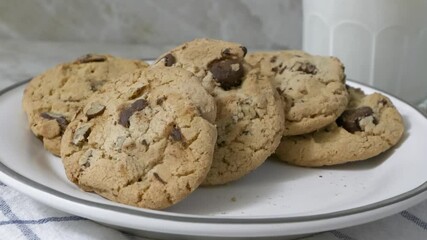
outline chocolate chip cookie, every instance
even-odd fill
[[[237,43],[208,39],[197,39],[181,45],[166,53],[158,59],[154,65],[183,68],[192,72],[200,78],[203,86],[215,99],[218,113],[216,121],[218,136],[215,149],[214,158],[211,169],[203,184],[208,185],[224,184],[241,178],[261,165],[274,151],[278,145],[284,129],[284,121],[283,104],[276,90],[272,87],[268,77],[261,74],[260,68],[252,67],[243,60],[247,52],[247,48]]]
[[[280,94],[284,102],[286,122],[284,135],[298,135],[311,132],[332,123],[344,110],[348,102],[348,96],[345,86],[345,82],[344,66],[337,58],[333,57],[313,56],[307,53],[300,51],[279,51],[275,52],[257,52],[249,54],[245,59],[254,66],[260,66],[264,74],[271,76],[272,82],[274,86]]]
[[[60,155],[60,145],[61,137],[71,119],[78,109],[85,105],[86,99],[103,87],[105,83],[125,73],[149,66],[145,62],[137,60],[131,60],[105,55],[88,54],[70,63],[61,64],[32,79],[25,89],[23,100],[23,108],[27,115],[30,127],[33,133],[42,140],[45,148],[52,153],[56,155]]]
[[[110,200],[143,208],[162,209],[170,206],[183,199],[197,188],[205,178],[211,166],[216,138],[216,127],[203,117],[199,107],[214,103],[214,99],[202,87],[199,80],[183,69],[175,68],[156,67],[143,69],[123,76],[105,86],[103,91],[87,100],[87,104],[69,124],[62,138],[61,153],[67,177],[85,191],[94,192]],[[195,103],[189,96],[188,88],[196,96],[201,97]]]
[[[350,101],[348,107],[339,118],[335,122],[320,130],[305,135],[284,137],[276,152],[277,156],[283,161],[296,165],[310,167],[317,167],[327,165],[334,165],[349,162],[363,160],[373,157],[387,150],[396,144],[402,136],[404,129],[404,125],[401,116],[390,100],[385,96],[379,93],[374,93],[366,96],[361,90],[349,87]]]

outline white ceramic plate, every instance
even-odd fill
[[[427,198],[426,150],[427,134],[427,119],[411,106],[391,96],[390,98],[402,114],[406,125],[406,132],[400,144],[383,154],[367,161],[319,169],[300,168],[287,165],[271,158],[258,169],[243,179],[225,186],[198,189],[190,196],[175,206],[163,211],[144,210],[111,202],[94,194],[83,192],[67,180],[60,160],[44,150],[40,141],[33,136],[29,130],[26,119],[21,107],[21,101],[24,85],[16,85],[0,92],[0,180],[37,200],[55,208],[109,225],[147,236],[162,237],[268,237],[298,235],[345,227],[372,221],[398,212],[418,203]],[[360,87],[369,94],[375,90],[355,83],[350,84],[356,87]]]

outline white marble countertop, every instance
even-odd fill
[[[8,41],[0,40],[0,90],[17,82],[25,80],[32,77],[61,62],[69,61],[87,53],[107,53],[119,56],[134,58],[149,59],[155,58],[172,46],[166,46],[162,48],[155,47],[151,47],[147,45],[126,45],[104,44],[96,44],[65,42],[58,43],[52,42],[36,42]],[[420,216],[427,220],[427,202],[423,202],[422,204],[401,213],[372,223],[341,230],[332,231],[307,238],[315,240],[326,239],[398,239],[392,236],[397,236],[399,229],[402,239],[426,239],[427,235],[427,224]],[[427,114],[427,100],[419,106]],[[404,224],[404,229],[399,228]],[[422,214],[418,217],[414,214]]]
[[[34,76],[59,63],[72,60],[87,53],[106,53],[119,56],[133,58],[141,58],[148,59],[155,58],[163,52],[172,46],[166,46],[162,48],[156,47],[151,47],[147,45],[131,45],[109,44],[84,43],[66,42],[30,42],[22,41],[0,40],[0,90],[14,82],[19,82]]]

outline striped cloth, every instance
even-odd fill
[[[37,202],[0,182],[0,240],[60,240],[64,239],[95,240],[140,240],[144,238],[135,237],[101,225],[89,220],[76,216],[71,215],[51,208]]]
[[[20,193],[0,182],[0,239],[3,240],[55,240],[68,239],[91,240],[140,240],[145,239],[126,234],[80,217],[71,215],[51,208],[39,203]],[[369,239],[382,240],[398,239],[407,240],[418,240],[427,239],[427,200],[417,206],[390,217],[378,221],[344,229],[330,231],[305,237],[298,239],[311,240],[371,240]]]

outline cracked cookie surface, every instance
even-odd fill
[[[402,136],[404,131],[404,126],[402,118],[400,114],[389,99],[385,96],[379,93],[374,93],[366,96],[360,89],[349,87],[350,101],[347,108],[339,118],[333,123],[315,132],[298,136],[292,136],[284,137],[276,152],[277,156],[281,160],[295,165],[311,167],[317,167],[327,165],[334,165],[349,162],[363,160],[373,157],[387,150],[396,144]]]
[[[279,51],[275,52],[259,52],[251,53],[246,56],[246,60],[253,65],[257,65],[261,67],[263,73],[272,77],[272,82],[274,86],[280,94],[285,103],[285,118],[286,118],[284,135],[298,135],[311,132],[332,123],[344,110],[348,102],[348,96],[345,86],[345,82],[344,67],[340,61],[334,57],[313,56],[302,51]]]
[[[199,80],[190,73],[182,69],[156,67],[144,69],[123,76],[106,86],[104,92],[90,98],[86,105],[70,123],[63,136],[61,153],[67,177],[85,191],[94,192],[110,200],[139,207],[154,209],[163,209],[180,201],[196,189],[206,177],[211,165],[216,137],[216,127],[201,115],[199,108],[188,96],[189,93],[177,86],[188,86],[194,95],[203,97],[200,102],[206,101],[213,104],[213,99],[200,84]]]
[[[125,73],[149,66],[145,62],[137,60],[131,60],[105,55],[88,54],[72,62],[59,65],[32,79],[28,84],[24,92],[23,101],[23,107],[28,119],[31,130],[34,134],[42,140],[45,148],[52,153],[59,156],[60,154],[60,145],[61,137],[68,123],[79,108],[83,107],[90,96],[100,90],[104,84],[115,78],[120,76]]]
[[[239,179],[252,171],[262,164],[274,151],[278,145],[284,129],[284,119],[282,102],[277,92],[272,86],[267,76],[262,75],[259,68],[254,68],[245,62],[244,58],[247,52],[246,48],[241,44],[210,39],[197,39],[181,45],[166,53],[158,59],[154,65],[183,68],[192,72],[200,78],[203,86],[214,97],[218,112],[216,121],[218,136],[215,148],[213,164],[203,185],[213,185],[224,184]]]

